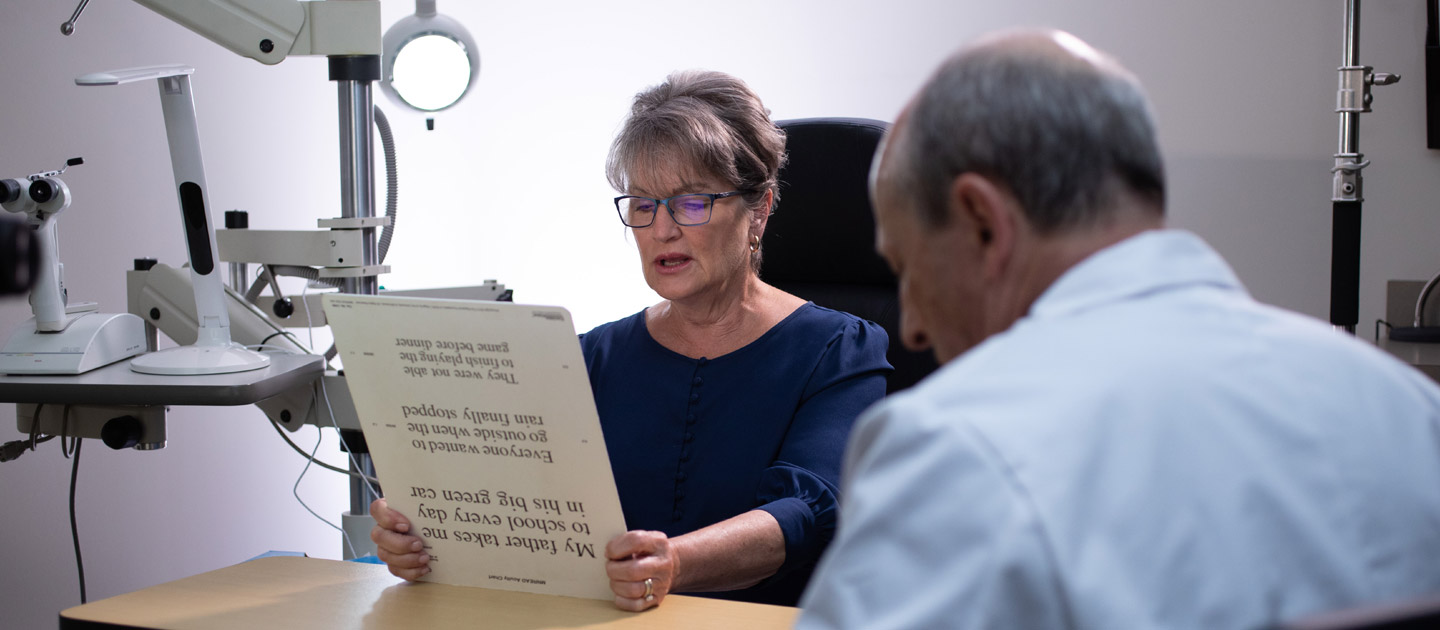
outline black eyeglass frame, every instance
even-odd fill
[[[645,228],[653,224],[658,212],[652,212],[650,221],[642,225],[632,225],[626,221],[625,211],[621,207],[622,200],[635,199],[647,200],[655,202],[657,207],[663,205],[673,220],[677,225],[689,227],[707,224],[713,215],[713,209],[717,200],[758,192],[754,190],[739,190],[722,193],[683,193],[664,199],[658,199],[633,195],[623,195],[614,198],[614,204],[620,219],[625,226],[633,228]],[[676,215],[669,202],[682,197],[705,197],[709,198],[704,221],[693,223],[682,222]]]

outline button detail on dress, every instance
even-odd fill
[[[703,380],[702,378],[697,376],[693,379],[692,384],[695,386],[699,386],[703,385]]]

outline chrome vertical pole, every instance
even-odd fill
[[[1335,110],[1339,114],[1338,150],[1334,157],[1332,192],[1332,214],[1333,220],[1330,319],[1332,324],[1354,335],[1358,321],[1361,250],[1361,213],[1363,200],[1363,178],[1361,172],[1369,163],[1358,149],[1359,114],[1370,111],[1372,85],[1387,85],[1398,81],[1400,76],[1373,72],[1373,68],[1359,64],[1360,0],[1346,0],[1343,31],[1344,43]]]
[[[1345,0],[1342,66],[1338,68],[1339,78],[1336,107],[1339,116],[1338,145],[1333,171],[1332,198],[1332,255],[1330,320],[1333,325],[1353,335],[1358,321],[1358,310],[1362,184],[1361,170],[1366,164],[1358,150],[1358,130],[1359,114],[1366,106],[1366,69],[1358,65],[1359,33],[1359,0]]]
[[[373,129],[374,122],[372,86],[380,77],[380,57],[376,55],[329,56],[330,79],[338,83],[342,218],[371,218],[375,217]],[[351,476],[351,515],[368,514],[369,505],[376,497],[364,481]],[[344,279],[341,288],[343,292],[371,295],[378,293],[378,281],[375,275],[363,275]],[[373,228],[365,228],[363,232],[361,267],[370,268],[378,264],[377,234]],[[369,475],[374,475],[374,468],[369,452],[356,452],[364,449],[351,449],[347,446],[353,456],[351,471]]]
[[[374,123],[371,80],[339,79],[338,85],[340,130],[342,218],[371,218],[375,216],[373,127]],[[345,278],[342,285],[343,292],[373,295],[378,291],[378,281],[374,275]],[[373,229],[366,229],[362,247],[362,260],[358,261],[361,266],[370,267],[378,264],[376,235]]]

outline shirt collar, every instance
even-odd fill
[[[1153,293],[1190,286],[1205,285],[1246,293],[1245,288],[1225,261],[1198,236],[1183,230],[1148,230],[1094,253],[1062,274],[1034,303],[1029,312],[1030,317],[1043,318],[1067,315],[1100,305]]]

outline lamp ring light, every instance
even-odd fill
[[[478,50],[469,32],[456,19],[437,13],[435,0],[416,0],[416,13],[399,20],[384,33],[382,40],[382,90],[399,103],[426,112],[440,111],[455,105],[475,83],[480,65]]]

